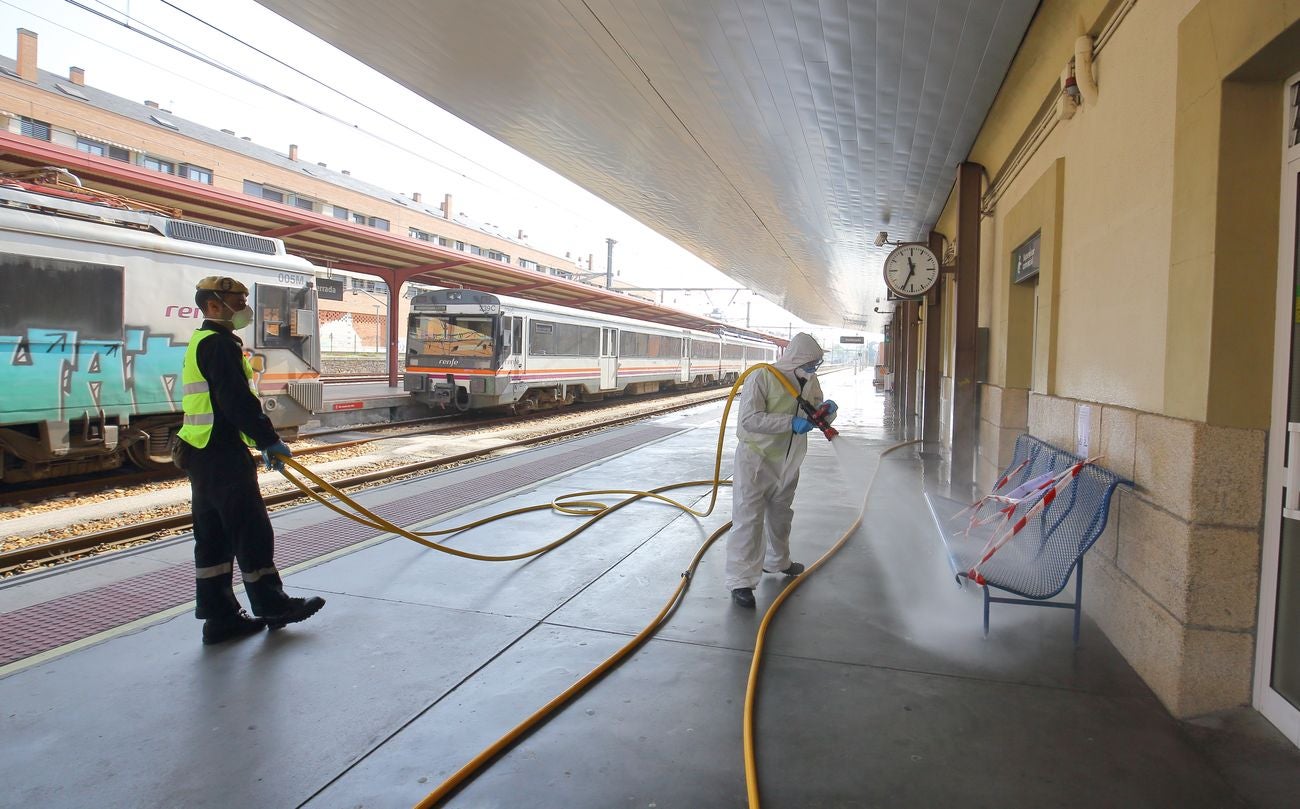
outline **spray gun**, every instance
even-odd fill
[[[830,402],[823,403],[820,407],[815,407],[803,397],[797,397],[798,405],[805,413],[808,420],[816,427],[822,431],[828,441],[832,440],[839,434],[837,430],[831,426],[827,420],[830,414]]]

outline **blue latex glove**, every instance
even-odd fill
[[[811,431],[814,427],[813,423],[804,417],[797,415],[793,417],[791,426],[792,430],[795,434],[805,434]]]
[[[275,456],[291,457],[292,453],[289,447],[282,441],[277,441],[276,443],[262,450],[261,450],[266,470],[282,471],[284,467],[282,460]]]
[[[827,408],[827,416],[833,416],[838,410],[838,405],[832,400],[827,399],[821,404]]]

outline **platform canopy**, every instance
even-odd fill
[[[873,245],[878,230],[900,240],[926,240],[1037,7],[1038,0],[500,0],[433,5],[423,0],[387,0],[379,5],[348,0],[259,0],[263,5],[601,197],[801,318],[826,325],[878,330],[882,321],[871,310],[885,294],[880,265],[886,250]]]
[[[240,231],[283,239],[288,252],[307,258],[320,267],[358,272],[381,278],[394,290],[408,280],[436,286],[468,288],[688,328],[736,333],[784,344],[784,340],[623,294],[513,266],[508,263],[456,251],[288,205],[268,201],[12,133],[0,132],[0,173],[21,173],[52,166],[70,171],[85,187],[166,209],[169,215]]]

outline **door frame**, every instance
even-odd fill
[[[1300,710],[1271,687],[1280,559],[1282,515],[1286,474],[1284,462],[1290,432],[1288,428],[1288,403],[1292,357],[1292,330],[1296,323],[1297,290],[1296,241],[1300,224],[1297,220],[1297,198],[1300,194],[1300,144],[1290,145],[1291,123],[1300,103],[1300,73],[1284,82],[1282,97],[1284,138],[1281,185],[1272,403],[1269,441],[1258,621],[1253,699],[1254,707],[1288,737],[1293,744],[1300,745]],[[1300,451],[1291,458],[1292,465],[1300,467]],[[1292,448],[1300,448],[1300,434],[1298,434]]]
[[[610,327],[601,327],[601,337],[599,362],[600,390],[605,391],[616,389],[618,382],[617,366],[618,362],[617,352],[619,339],[618,329]]]

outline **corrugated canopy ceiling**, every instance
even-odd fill
[[[882,321],[871,310],[885,293],[879,265],[887,249],[872,246],[877,231],[888,230],[892,239],[924,239],[950,193],[957,165],[968,153],[1039,0],[531,0],[429,3],[424,0],[387,0],[379,5],[348,0],[259,0],[262,4],[606,200],[807,321],[877,331]]]

